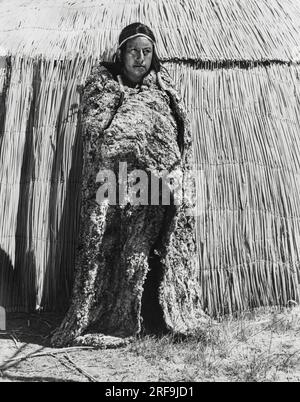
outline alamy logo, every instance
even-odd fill
[[[126,162],[120,162],[117,174],[111,170],[100,170],[95,181],[100,184],[96,196],[97,203],[101,204],[108,201],[109,205],[125,205],[129,203],[133,205],[180,205],[183,203],[191,207],[189,214],[194,215],[193,202],[195,195],[195,175],[192,170],[184,174],[180,168],[170,171],[146,171],[138,169],[128,172],[128,166]]]

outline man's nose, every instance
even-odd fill
[[[143,61],[144,61],[144,55],[143,50],[140,50],[140,52],[138,52],[138,60]]]

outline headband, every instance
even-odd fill
[[[129,40],[134,38],[140,36],[144,37],[148,39],[154,44],[155,44],[155,43],[152,38],[151,39],[148,35],[140,33],[136,33],[138,34],[135,34],[131,36],[130,36],[122,41],[118,46],[119,50],[123,44]]]

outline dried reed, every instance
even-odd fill
[[[59,59],[79,53],[85,57],[92,56],[102,57],[111,55],[113,45],[117,43],[117,38],[121,28],[132,22],[141,21],[152,26],[157,36],[159,55],[166,60],[171,58],[218,61],[222,59],[229,60],[300,60],[299,44],[300,40],[300,5],[298,0],[173,0],[104,0],[100,2],[96,0],[76,1],[71,3],[66,0],[37,1],[27,0],[11,0],[0,2],[0,46],[7,47],[12,54],[35,56],[41,54],[52,59]]]

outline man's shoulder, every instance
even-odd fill
[[[173,89],[175,87],[175,83],[171,76],[168,68],[164,66],[161,66],[160,73],[161,76],[165,84],[167,84],[168,87],[172,87]]]
[[[93,66],[90,73],[85,80],[83,85],[77,87],[79,92],[80,92],[83,102],[87,99],[97,96],[101,93],[117,93],[119,88],[118,82],[116,78],[109,67],[109,63],[101,62]]]
[[[103,81],[103,82],[107,80],[113,79],[113,75],[111,71],[107,65],[101,62],[96,65],[93,66],[90,74],[87,79],[87,82],[98,81]]]

